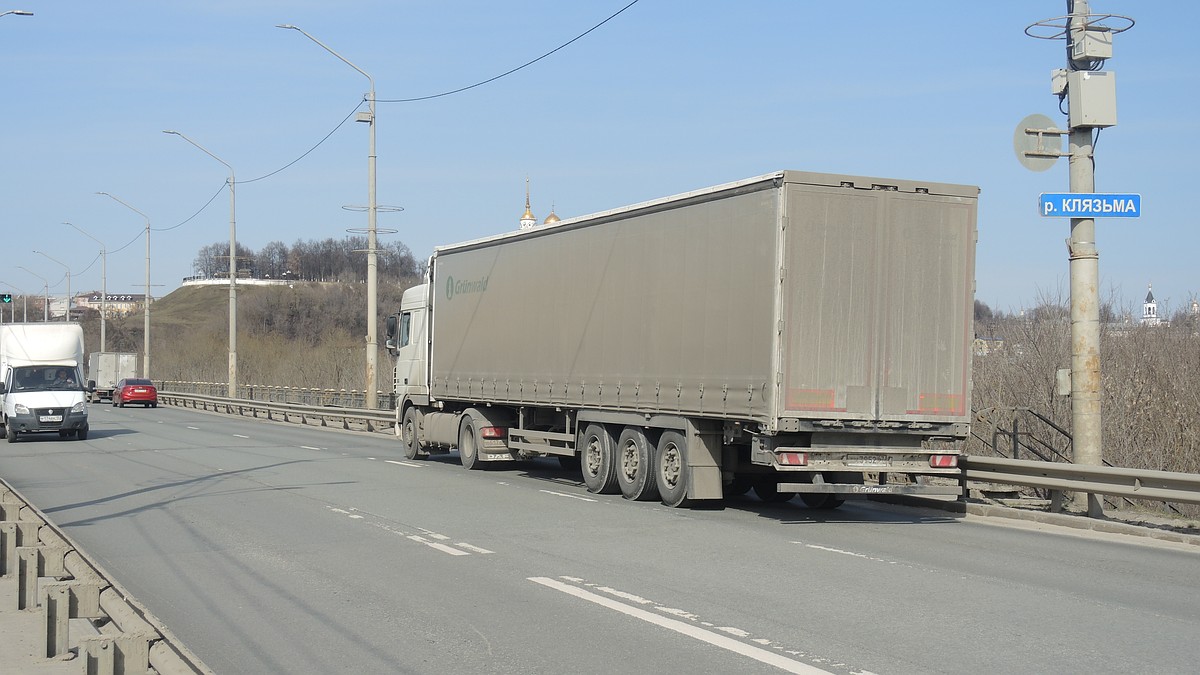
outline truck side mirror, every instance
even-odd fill
[[[87,387],[86,391],[93,394],[96,388],[96,384],[95,380],[87,380]]]
[[[385,333],[387,340],[386,346],[390,349],[394,349],[394,340],[397,331],[398,319],[396,315],[389,315],[385,320]]]
[[[2,382],[0,382],[0,395],[3,395],[7,393],[6,389],[6,385]]]

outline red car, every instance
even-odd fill
[[[147,407],[157,407],[158,401],[156,388],[149,379],[139,378],[125,378],[118,382],[114,391],[111,405],[123,407],[128,403],[140,403]]]

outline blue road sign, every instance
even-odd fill
[[[1039,199],[1039,213],[1045,217],[1060,217],[1083,218],[1116,217],[1134,218],[1140,217],[1141,203],[1141,194],[1073,193],[1042,193]]]

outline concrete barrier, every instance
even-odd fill
[[[0,575],[15,577],[15,591],[0,599],[0,610],[36,611],[41,613],[46,660],[68,658],[73,649],[77,649],[85,673],[98,675],[193,674],[206,675],[213,672],[167,631],[165,627],[74,545],[66,535],[6,484],[0,482]],[[72,638],[70,626],[73,619],[90,619],[104,621],[101,633]]]

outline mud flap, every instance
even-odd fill
[[[720,426],[711,424],[698,424],[693,420],[689,419],[684,421],[687,441],[687,467],[689,472],[687,498],[691,500],[719,500],[723,498],[721,468],[720,464],[723,438]]]

